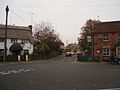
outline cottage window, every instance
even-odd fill
[[[28,40],[26,39],[24,39],[20,42],[24,43],[28,43]]]
[[[0,42],[4,42],[4,38],[0,38]]]
[[[109,41],[109,35],[107,34],[103,34],[103,41]]]
[[[16,38],[12,38],[11,41],[11,43],[17,43],[17,39]]]
[[[103,56],[110,56],[110,48],[103,48]]]

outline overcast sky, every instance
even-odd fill
[[[101,21],[116,21],[120,20],[120,0],[0,0],[0,23],[3,24],[5,23],[5,9],[6,5],[9,5],[10,12],[9,13],[9,24],[14,24],[18,26],[27,26],[30,24],[32,24],[32,20],[31,17],[33,17],[33,26],[35,22],[36,23],[39,23],[43,21],[46,21],[51,22],[61,36],[60,37],[65,44],[67,40],[69,42],[67,43],[76,42],[80,32],[80,28],[85,24],[86,20],[91,19],[98,19]],[[97,17],[98,16],[100,17]]]

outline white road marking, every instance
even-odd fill
[[[1,75],[6,75],[10,74],[10,72],[2,72]]]
[[[7,71],[2,71],[1,70],[0,75],[6,75],[18,73],[25,72],[29,72],[35,70],[32,68],[28,69],[20,69]]]

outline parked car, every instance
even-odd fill
[[[75,52],[72,51],[71,54],[74,55],[75,55]]]
[[[111,60],[111,64],[114,65],[115,64],[120,65],[120,56],[114,56],[114,58],[115,59]]]
[[[71,56],[72,56],[71,52],[66,52],[65,55],[66,57]]]
[[[77,55],[81,54],[80,51],[77,51],[76,53]]]

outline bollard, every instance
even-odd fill
[[[18,55],[18,60],[20,63],[20,55]]]
[[[28,60],[28,55],[26,55],[26,63]]]

